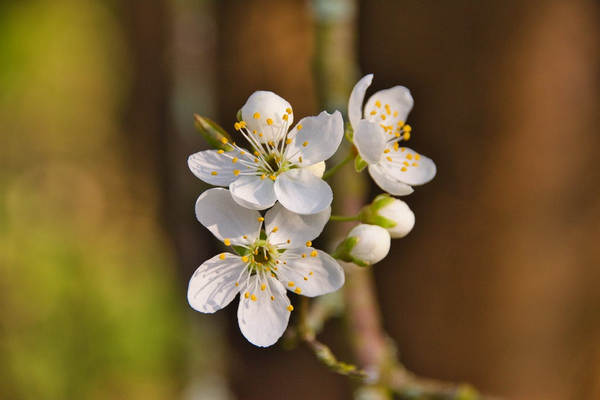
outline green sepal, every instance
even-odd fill
[[[363,171],[368,165],[368,163],[358,154],[357,154],[354,160],[354,165],[355,171],[359,173]]]
[[[204,138],[210,146],[216,149],[221,149],[228,152],[234,148],[229,144],[231,141],[231,137],[220,125],[208,118],[194,114],[194,125],[197,130]]]
[[[238,122],[242,121],[243,117],[242,119],[242,111],[240,108],[236,114],[236,118]]]
[[[345,137],[348,142],[353,143],[353,138],[354,132],[352,126],[348,123],[345,128]]]
[[[242,256],[248,255],[250,253],[249,249],[242,246],[239,246],[233,245],[232,248],[237,255]]]
[[[358,242],[358,237],[347,237],[343,242],[339,244],[335,251],[333,252],[332,257],[346,262],[351,262],[359,266],[365,267],[370,265],[361,260],[359,260],[354,257],[350,255],[350,251],[355,247]]]
[[[395,199],[387,194],[381,194],[374,199],[372,203],[363,207],[359,214],[359,218],[358,218],[360,222],[372,225],[377,225],[387,229],[395,227],[398,224],[394,221],[384,217],[378,214],[378,211],[389,204],[395,200]]]

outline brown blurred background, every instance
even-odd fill
[[[347,399],[353,394],[346,380],[322,368],[306,350],[258,349],[247,343],[238,331],[234,305],[212,316],[193,312],[186,303],[185,288],[193,270],[217,250],[217,244],[193,217],[193,201],[206,187],[187,170],[186,156],[206,146],[193,130],[192,115],[195,111],[231,128],[237,110],[253,90],[271,89],[290,101],[297,117],[318,113],[322,98],[314,70],[329,58],[314,59],[320,45],[314,16],[338,18],[350,27],[348,40],[354,41],[356,79],[368,72],[376,74],[372,91],[403,83],[412,90],[416,103],[409,120],[414,129],[412,147],[436,160],[438,177],[405,199],[417,215],[417,226],[406,239],[394,241],[391,255],[375,269],[385,327],[397,343],[402,361],[415,372],[436,378],[470,382],[483,390],[515,399],[600,399],[600,171],[598,167],[600,107],[600,6],[592,0],[455,0],[360,0],[353,9],[348,1],[190,0],[27,0],[0,3],[0,298],[0,399]],[[346,359],[350,359],[343,321],[332,320],[321,337]],[[327,102],[345,108],[346,94]]]

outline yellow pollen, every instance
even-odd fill
[[[403,165],[407,166],[411,165],[406,161],[405,162],[404,160]]]
[[[417,162],[413,162],[412,165],[412,166],[417,167],[418,165],[418,163]]]
[[[414,160],[419,160],[421,156],[419,154],[415,154],[414,158],[416,159]]]
[[[306,258],[306,254],[302,253],[304,254],[301,254],[302,259],[303,258]]]
[[[261,287],[261,291],[264,291],[266,289],[266,285],[264,284],[262,284]]]
[[[304,141],[306,142],[303,142],[302,146],[303,144],[303,147],[306,147],[308,145],[308,141]]]
[[[386,158],[390,163],[392,160],[393,159],[389,156],[387,156]]]
[[[257,298],[256,297],[253,293],[251,296],[251,300],[254,301],[256,301]]]
[[[224,137],[222,139],[221,137],[221,141],[223,144],[227,144],[228,143],[228,139]]]
[[[239,286],[239,282],[235,282],[235,285],[236,287]]]
[[[390,149],[385,149],[384,152],[386,154],[390,152]]]
[[[397,117],[398,115],[398,111],[396,111],[393,113],[393,117]]]
[[[381,107],[381,103],[378,99],[375,103],[375,105],[378,109],[379,108]]]
[[[289,287],[292,287],[296,284],[292,281],[289,281],[288,284]]]
[[[262,132],[257,135],[262,138],[263,137],[263,133]]]
[[[410,138],[410,132],[405,132],[403,136],[404,141],[405,140],[409,140]]]
[[[406,158],[410,160],[412,160],[413,156],[413,155],[409,153],[409,154],[406,155]]]
[[[264,180],[266,177],[265,173],[264,175],[263,173],[260,178],[262,180]]]
[[[240,128],[240,124],[237,122],[235,123],[234,124],[234,129],[237,131],[239,131],[241,127]]]
[[[242,150],[241,152],[240,150],[240,155],[245,155],[246,153],[246,152]]]
[[[374,110],[370,112],[370,115],[375,115],[378,113],[376,112],[378,111]]]
[[[389,116],[390,114],[391,113],[389,104],[385,104],[384,107],[386,111],[386,112]]]
[[[290,108],[286,108],[286,113],[291,114],[292,113],[292,109]]]
[[[385,114],[381,114],[381,119],[384,120],[386,119],[386,115]]]
[[[211,175],[215,176],[219,174],[218,173],[217,171],[213,171],[212,170]]]
[[[400,128],[404,125],[404,121],[401,121],[397,122],[397,127]]]
[[[268,141],[268,143],[270,146],[274,146],[274,142],[272,141]]]
[[[270,296],[271,301],[274,301],[274,296]]]
[[[303,278],[306,282],[308,279],[308,277],[303,277]]]
[[[311,241],[307,241],[306,244],[307,247],[309,247],[313,244],[312,243]]]
[[[224,243],[226,246],[230,246],[231,244],[231,243],[230,239],[224,239]]]
[[[287,121],[288,119],[288,115],[286,114],[285,113],[282,117],[283,120]]]
[[[403,152],[407,149],[406,148],[402,148],[404,147],[400,148],[400,151]]]
[[[312,270],[310,273],[309,271],[309,275],[312,276],[313,274]]]
[[[316,250],[314,250],[310,253],[311,257],[317,257],[318,254]]]
[[[259,159],[258,158],[254,158],[254,162],[257,163],[259,162]]]
[[[394,150],[397,151],[399,150],[399,146],[398,142],[395,142],[393,146],[394,146]]]
[[[239,122],[241,128],[245,128],[247,125],[247,123],[246,122],[242,120],[242,121]]]
[[[272,272],[271,271],[271,276],[275,278],[277,276]]]
[[[404,172],[408,169],[406,167],[402,167],[401,170],[403,172]]]
[[[300,155],[298,159],[300,164],[301,162],[302,164],[303,160],[302,155],[301,157]]]
[[[290,244],[291,242],[291,240],[289,239],[287,239],[287,243]],[[285,262],[284,263],[285,265]]]
[[[233,171],[233,173],[236,177],[237,176],[240,174],[240,170],[236,169]]]
[[[263,222],[264,220],[264,218],[263,217],[259,217],[257,218],[258,222]]]
[[[260,113],[256,112],[253,114],[253,118],[255,119],[259,119],[260,117]]]
[[[400,133],[399,132],[395,132],[394,136],[395,134],[395,137],[400,137]]]
[[[234,157],[233,159],[232,157],[232,163],[236,163],[240,160],[239,159],[238,157]]]
[[[295,293],[300,294],[301,292],[301,290],[298,286],[294,291]]]
[[[219,149],[218,152],[219,154],[223,154],[224,152],[224,150],[223,149]]]
[[[253,154],[257,157],[261,154],[257,151],[253,151],[255,152]]]
[[[286,138],[286,144],[289,144],[287,145],[291,144],[292,140],[293,139],[288,138],[287,140]]]
[[[287,310],[291,312],[292,310],[293,312],[294,307],[292,305],[288,305],[287,308]]]
[[[303,127],[301,124],[298,124],[296,128],[299,132]]]
[[[280,229],[276,226],[274,227],[273,228],[271,232],[275,233],[276,232]]]
[[[226,256],[225,253],[223,253],[219,255],[219,257],[221,260],[225,260]]]
[[[245,235],[241,236],[245,239],[247,239],[247,235]]]
[[[242,256],[242,260],[243,262],[247,262],[249,261],[249,257],[247,256]]]
[[[246,299],[249,298],[249,293],[247,292],[245,292],[244,296]]]
[[[273,181],[277,180],[276,179],[276,176],[274,175],[270,175],[269,178]]]
[[[269,126],[273,124],[273,120],[271,118],[267,118],[266,121]]]
[[[403,130],[406,132],[408,132],[412,131],[412,127],[409,125],[407,124],[403,126]]]

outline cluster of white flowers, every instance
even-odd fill
[[[325,168],[325,161],[335,154],[344,136],[344,122],[339,111],[304,118],[291,129],[294,117],[291,105],[278,95],[267,91],[257,91],[250,96],[242,108],[234,128],[252,149],[244,149],[225,136],[219,136],[221,148],[195,153],[188,158],[189,169],[199,178],[212,185],[229,187],[208,189],[198,199],[195,207],[197,219],[232,251],[222,253],[203,263],[194,273],[189,283],[188,300],[193,309],[206,313],[212,313],[226,306],[239,294],[238,321],[241,332],[252,343],[258,346],[270,346],[280,338],[286,329],[293,308],[285,290],[312,297],[336,291],[344,284],[344,271],[335,258],[365,266],[378,262],[388,254],[391,238],[402,237],[409,233],[414,224],[414,215],[405,203],[386,194],[379,196],[354,219],[363,222],[353,228],[332,256],[312,247],[312,241],[319,236],[330,218],[333,193],[330,187],[322,178]],[[414,103],[408,89],[398,86],[375,93],[367,102],[363,113],[362,102],[373,75],[366,75],[356,85],[349,100],[348,113],[353,132],[353,142],[358,152],[355,165],[365,167],[378,185],[391,195],[406,195],[413,191],[411,186],[425,183],[435,176],[435,165],[430,159],[398,144],[409,139],[411,128],[404,122]],[[263,215],[258,210],[267,210]]]

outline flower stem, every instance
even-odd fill
[[[336,165],[332,167],[324,173],[322,179],[326,180],[327,179],[334,175],[339,169],[349,162],[354,158],[354,153],[350,152],[347,157],[337,164]]]
[[[333,221],[354,221],[358,220],[359,216],[358,214],[353,216],[348,216],[332,215],[330,216],[330,220]]]

